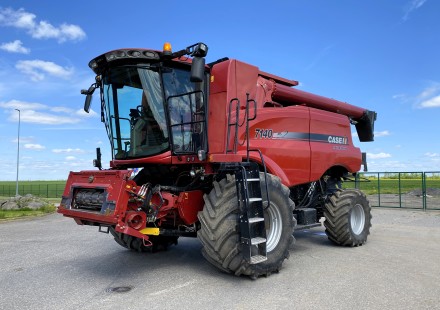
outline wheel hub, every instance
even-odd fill
[[[282,227],[281,214],[278,208],[274,203],[270,203],[269,207],[265,210],[265,214],[266,230],[266,246],[267,252],[272,252],[278,244],[281,238],[282,232]]]
[[[365,224],[365,213],[363,208],[361,204],[357,204],[352,208],[350,216],[350,222],[351,228],[354,234],[359,235],[363,231]]]

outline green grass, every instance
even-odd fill
[[[40,216],[46,214],[52,213],[56,211],[56,207],[52,204],[41,207],[41,208],[37,209],[23,208],[24,209],[14,210],[0,210],[0,220],[7,220],[20,218],[34,216]]]
[[[367,194],[378,194],[379,192],[382,194],[399,194],[399,179],[390,179],[380,178],[379,183],[377,178],[368,178],[367,181],[363,181],[359,183],[359,188]],[[422,190],[423,187],[422,182],[422,178],[418,179],[401,179],[400,182],[401,193],[405,194],[415,190]],[[440,188],[440,179],[434,178],[426,178],[426,188]],[[344,188],[354,188],[355,186],[354,182],[344,182]]]

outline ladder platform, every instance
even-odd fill
[[[258,178],[250,178],[246,180],[249,182],[253,182],[260,181],[260,179]]]
[[[262,201],[262,198],[257,198],[259,197],[255,198],[249,198],[249,202]]]
[[[254,218],[249,218],[249,223],[253,223],[262,222],[264,221],[264,218],[262,217],[252,217]]]
[[[262,255],[254,255],[256,256],[251,256],[250,260],[250,264],[257,264],[263,262],[267,260],[267,257]]]
[[[251,245],[255,245],[266,242],[266,238],[258,237],[254,237],[256,238],[252,238],[251,241]]]

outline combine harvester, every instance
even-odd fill
[[[106,127],[112,150],[110,169],[102,170],[100,148],[93,165],[100,169],[70,173],[58,212],[82,225],[98,226],[101,232],[111,233],[119,245],[135,251],[157,250],[176,243],[180,236],[197,237],[203,245],[203,255],[209,262],[223,271],[254,278],[278,271],[289,254],[293,231],[319,225],[322,216],[328,238],[338,245],[357,246],[365,244],[371,225],[370,205],[364,194],[356,189],[341,189],[343,179],[355,174],[366,161],[360,150],[353,145],[350,124],[355,125],[360,141],[373,141],[373,130],[376,112],[292,88],[299,83],[261,71],[257,67],[237,60],[224,58],[206,65],[204,60],[209,47],[200,42],[173,53],[170,45],[165,43],[163,51],[144,49],[121,49],[108,52],[93,59],[88,65],[96,75],[96,83],[82,93],[86,95],[85,112],[89,112],[92,95],[98,88],[101,105],[101,119]]]

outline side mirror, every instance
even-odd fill
[[[85,101],[84,107],[84,111],[88,113],[89,113],[90,109],[91,102],[92,96],[92,94],[87,94]]]
[[[204,78],[205,70],[205,58],[201,57],[195,57],[192,59],[191,72],[190,81],[193,82],[202,82]]]
[[[93,93],[97,87],[97,84],[95,83],[91,85],[88,90],[81,90],[81,94],[85,94],[86,96],[84,107],[84,111],[88,113],[89,113],[90,109],[91,102]]]

